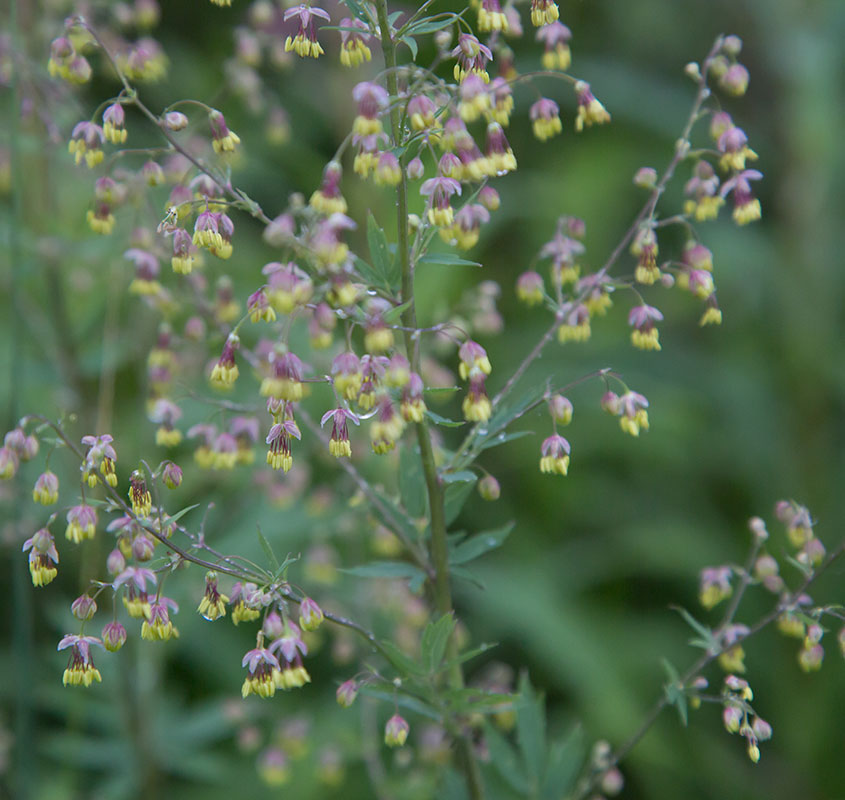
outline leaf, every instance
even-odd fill
[[[389,290],[391,289],[385,282],[382,276],[368,263],[362,259],[356,256],[354,260],[355,268],[358,273],[366,283],[376,287],[380,287]]]
[[[404,35],[400,41],[406,44],[411,52],[412,58],[414,60],[416,60],[418,53],[418,46],[416,41],[413,37],[409,35]]]
[[[370,22],[364,11],[360,3],[356,0],[343,0],[344,3],[357,18],[364,22]]]
[[[414,23],[409,27],[409,32],[413,31],[414,35],[419,35],[428,33],[432,33],[447,27],[457,21],[461,15],[457,14],[450,14],[444,19],[438,19],[435,17],[425,18]]]
[[[367,240],[374,269],[381,278],[382,283],[392,290],[397,283],[399,278],[397,260],[390,249],[384,232],[378,224],[372,212],[368,212],[367,229]]]
[[[265,556],[270,564],[272,572],[275,572],[279,570],[280,566],[279,562],[275,555],[269,542],[266,538],[258,525],[256,527],[258,539]]]
[[[699,634],[699,638],[690,639],[690,644],[713,653],[720,651],[720,644],[714,636],[711,630],[699,622],[687,611],[681,607],[672,605],[671,608],[679,613],[687,623]]]
[[[400,455],[399,478],[399,484],[400,494],[403,506],[412,517],[420,517],[425,513],[427,496],[420,455],[416,446],[409,444],[402,448]]]
[[[462,421],[455,421],[444,417],[432,411],[427,409],[425,413],[427,417],[433,421],[436,424],[446,427],[450,427],[454,428],[463,426],[466,422]],[[457,386],[455,389],[437,389],[427,390],[425,391],[438,392],[451,392],[457,390]]]
[[[421,575],[425,578],[424,572],[410,562],[392,561],[381,561],[348,568],[340,569],[340,571],[360,577],[379,578],[414,578]]]
[[[476,476],[473,474],[472,480],[466,480],[450,483],[446,488],[444,494],[444,501],[445,521],[448,526],[459,514],[470,494],[477,480]]]
[[[391,705],[396,704],[400,706],[411,710],[428,718],[434,719],[439,721],[442,716],[420,699],[401,693],[397,694],[395,690],[387,691],[381,690],[364,684],[359,689],[360,693],[383,701]]]
[[[478,656],[497,646],[497,643],[483,643],[477,647],[460,654],[456,657],[447,661],[443,666],[445,670],[457,664],[461,664]]]
[[[509,693],[492,692],[472,687],[466,687],[453,690],[447,696],[456,711],[465,712],[477,711],[481,713],[489,713],[499,710],[505,710],[506,706],[511,707],[514,701],[518,699],[517,695]]]
[[[585,755],[585,750],[583,740],[583,734],[580,728],[574,728],[566,739],[552,745],[549,756],[549,763],[541,795],[547,800],[558,800],[563,796],[568,796],[581,770]]]
[[[408,656],[390,640],[384,640],[380,642],[383,653],[394,668],[404,677],[416,675],[419,676],[426,674],[425,668],[417,661]]]
[[[493,725],[488,723],[485,727],[485,739],[490,755],[490,762],[502,778],[518,793],[524,795],[528,794],[530,787],[529,781],[520,765],[515,750]]]
[[[545,772],[546,760],[546,724],[543,697],[536,694],[530,682],[527,671],[523,671],[520,677],[519,692],[521,699],[517,706],[517,740],[528,775],[534,779],[534,784],[538,785]]]
[[[175,514],[167,518],[166,522],[171,523],[175,523],[185,515],[192,510],[199,507],[199,504],[193,504],[182,509]]]
[[[399,320],[401,316],[412,304],[414,300],[408,300],[400,305],[392,307],[381,316],[386,324],[393,324]]]
[[[529,436],[535,435],[533,431],[519,431],[510,433],[501,433],[491,436],[484,441],[482,445],[477,448],[479,452],[504,444],[508,442]]]
[[[477,476],[471,470],[461,470],[456,472],[448,472],[441,475],[441,480],[447,484],[459,482],[475,481]]]
[[[434,253],[428,253],[422,256],[417,260],[417,264],[433,264],[451,266],[463,266],[482,267],[481,263],[465,259],[450,252],[438,252]]]
[[[453,386],[451,387],[426,387],[424,391],[428,394],[444,394],[449,393],[449,394],[457,392],[461,390],[461,387],[457,386]],[[435,420],[439,415],[434,415]]]
[[[664,692],[667,702],[671,705],[676,707],[682,724],[686,727],[688,723],[688,707],[687,698],[684,688],[680,682],[680,677],[676,668],[664,657],[661,662],[667,674],[669,681],[664,687]]]
[[[456,545],[449,556],[449,565],[463,564],[473,560],[488,552],[501,546],[515,526],[513,521],[500,528],[478,534]]]
[[[421,644],[421,652],[429,673],[434,673],[441,663],[445,655],[448,642],[456,626],[456,620],[451,612],[444,615],[438,620],[427,625],[423,633]]]
[[[450,572],[451,576],[456,579],[460,579],[465,580],[470,583],[476,588],[482,590],[486,589],[485,585],[476,575],[466,568],[461,566],[452,566]]]

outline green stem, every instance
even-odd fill
[[[426,421],[415,424],[430,509],[431,538],[430,551],[434,573],[433,590],[437,611],[442,615],[452,610],[452,602],[449,572],[443,490],[438,477],[430,434]],[[401,301],[410,303],[402,316],[406,348],[412,370],[419,373],[419,352],[415,333],[417,326],[414,296],[413,265],[411,261],[408,229],[407,182],[403,169],[400,182],[397,187],[397,238],[401,272]],[[377,11],[386,68],[386,81],[389,94],[395,100],[398,96],[396,46],[391,36],[386,0],[378,0]],[[400,108],[394,102],[390,111],[390,120],[394,145],[402,142]]]
[[[443,487],[438,477],[431,437],[427,422],[423,421],[415,425],[429,502],[431,531],[430,554],[434,573],[433,588],[434,604],[439,615],[451,612],[453,608],[449,570]],[[407,179],[403,168],[397,190],[397,248],[401,270],[401,302],[410,302],[402,317],[406,349],[412,370],[419,373],[420,359],[417,337],[417,325],[414,290],[414,265],[412,261],[408,228]],[[391,34],[386,0],[377,0],[376,7],[386,71],[385,75],[388,92],[394,102],[399,96],[397,69],[396,46]],[[473,800],[483,800],[484,788],[479,766],[473,752],[472,741],[465,736],[459,736],[456,742],[460,765],[463,771],[469,796]],[[402,142],[400,103],[392,102],[389,115],[394,146]],[[451,687],[458,688],[463,686],[463,671],[458,663],[451,671],[449,678]],[[455,648],[453,639],[449,647]]]

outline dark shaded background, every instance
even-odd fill
[[[843,474],[842,235],[843,36],[845,7],[840,1],[563,2],[561,17],[573,30],[573,73],[588,80],[614,117],[612,125],[574,137],[570,96],[557,85],[543,90],[563,98],[565,134],[547,146],[535,146],[526,117],[533,94],[523,91],[509,132],[521,169],[497,183],[504,204],[472,255],[485,264],[481,277],[501,282],[505,333],[482,340],[496,369],[490,385],[496,388],[549,323],[542,313],[516,306],[511,287],[564,212],[587,220],[587,263],[602,264],[643,200],[630,181],[638,166],[666,164],[694,94],[682,65],[703,56],[721,31],[741,35],[751,82],[746,98],[725,102],[760,157],[763,221],[739,230],[724,217],[699,229],[712,251],[724,322],[720,329],[697,327],[698,309],[685,295],[657,291],[649,297],[666,313],[660,355],[629,348],[622,302],[586,346],[552,346],[525,383],[544,380],[549,369],[571,377],[610,365],[651,400],[652,431],[634,441],[598,410],[599,386],[574,391],[573,466],[565,481],[539,476],[536,435],[490,452],[482,462],[501,482],[504,496],[494,507],[473,499],[460,521],[478,531],[514,517],[519,524],[504,548],[477,567],[489,589],[460,591],[460,613],[476,641],[501,641],[496,658],[527,669],[548,695],[551,731],[560,733],[579,719],[589,738],[626,739],[661,690],[663,655],[681,668],[695,658],[684,623],[667,606],[695,607],[697,573],[702,566],[743,561],[748,543],[746,518],[759,513],[771,521],[773,553],[786,552],[785,539],[770,513],[776,499],[791,496],[814,511],[821,540],[832,547],[840,533]],[[129,797],[142,787],[150,796],[224,798],[236,787],[259,789],[251,755],[231,746],[235,724],[217,702],[222,693],[235,698],[248,635],[219,624],[207,635],[186,594],[179,642],[159,649],[130,647],[122,666],[100,665],[107,684],[83,697],[57,683],[64,661],[53,649],[69,618],[65,602],[82,588],[69,553],[56,586],[31,592],[19,542],[42,522],[27,502],[5,523],[2,580],[7,595],[4,635],[18,621],[16,639],[0,653],[3,743],[15,736],[31,797]],[[19,142],[26,169],[17,202],[7,197],[0,211],[5,253],[2,401],[15,417],[28,410],[78,412],[80,436],[97,419],[109,419],[125,449],[141,456],[152,429],[144,419],[144,359],[157,325],[155,316],[124,293],[128,267],[121,260],[128,224],[112,238],[95,240],[79,227],[89,190],[63,150],[26,128]],[[757,767],[748,762],[741,741],[724,733],[716,706],[694,713],[686,731],[668,711],[624,765],[627,798],[841,798],[843,665],[831,631],[824,670],[808,677],[798,669],[796,643],[767,630],[748,646],[747,667],[758,710],[775,728]],[[265,75],[291,117],[293,137],[283,149],[267,149],[259,125],[236,97],[219,100],[250,156],[235,178],[272,214],[291,190],[310,193],[353,116],[348,90],[361,76],[326,71],[323,62]],[[172,61],[169,81],[143,91],[153,109],[179,96],[214,99],[243,5],[230,9],[167,2],[159,34]],[[255,550],[255,520],[279,524],[271,506],[255,511],[251,484],[236,477],[223,483],[193,479],[180,494],[185,506],[213,492],[221,510],[212,528],[230,550]],[[316,658],[311,702],[294,694],[255,720],[262,731],[306,708],[318,742],[332,731],[348,746],[357,735],[338,726],[329,682],[345,673]],[[285,511],[282,550],[329,539],[340,502],[320,512],[302,502]],[[436,313],[445,293],[457,296],[479,279],[479,273],[432,266],[418,278],[422,322]],[[240,219],[232,267],[238,289],[250,290],[270,252]],[[358,220],[368,206],[385,221],[390,210],[381,192],[354,180],[345,193]],[[79,111],[56,111],[63,134],[114,88],[108,79],[78,94]],[[48,16],[40,5],[19,6],[37,59]],[[371,796],[362,767],[352,764],[342,791],[347,798]],[[843,570],[835,566],[814,591],[818,600],[838,600]],[[769,608],[770,598],[750,593],[743,621],[751,621]],[[299,776],[287,790],[308,797],[330,796]],[[325,486],[336,474],[319,461],[311,485]],[[536,62],[536,49],[523,41],[523,71]],[[113,396],[101,389],[103,371],[113,376]],[[538,411],[520,425],[543,431]],[[7,753],[2,778],[10,778],[14,755]],[[680,195],[676,186],[664,207],[677,208]],[[355,546],[347,545],[348,563],[357,563]]]

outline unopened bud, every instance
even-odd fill
[[[549,412],[555,423],[562,425],[567,425],[571,422],[573,415],[573,405],[569,399],[559,394],[554,394],[548,398],[548,404]]]
[[[414,180],[422,178],[424,174],[424,165],[422,161],[419,157],[415,157],[408,163],[407,170],[408,177]]]
[[[738,36],[734,35],[727,35],[722,42],[722,51],[726,54],[733,57],[738,56],[742,49],[743,45],[742,39]]]
[[[338,704],[345,708],[350,707],[354,702],[357,696],[358,690],[358,684],[353,680],[347,680],[339,686],[336,693],[336,697]]]
[[[697,62],[689,62],[685,67],[684,71],[687,76],[696,81],[701,81],[701,73],[699,65]]]
[[[496,501],[500,496],[500,487],[499,483],[495,477],[491,475],[485,475],[478,484],[478,492],[483,499],[489,501]]]
[[[323,613],[318,604],[309,597],[305,597],[300,604],[300,612],[299,619],[300,627],[305,631],[313,631],[317,629],[323,621],[324,617]]]
[[[641,167],[635,174],[633,181],[637,187],[645,189],[652,189],[655,187],[657,179],[657,171],[651,167]]]
[[[730,733],[737,733],[739,730],[742,718],[742,712],[740,708],[734,705],[729,705],[724,707],[722,716],[725,729]]]
[[[125,557],[124,556],[119,549],[115,548],[109,555],[107,558],[107,571],[112,575],[117,575],[125,569],[126,565]]]
[[[71,608],[73,615],[78,619],[84,621],[92,619],[97,610],[97,605],[94,599],[84,594],[73,601]]]
[[[123,645],[127,638],[127,633],[123,625],[116,621],[105,624],[102,633],[102,638],[105,649],[111,652],[117,652]]]
[[[188,126],[188,119],[185,114],[177,111],[172,111],[165,114],[164,119],[164,125],[171,131],[178,131],[182,130]]]
[[[766,529],[765,522],[759,517],[755,516],[749,520],[748,526],[751,531],[758,540],[765,541],[769,535]]]
[[[614,415],[618,414],[620,410],[620,398],[614,391],[607,391],[602,397],[600,403],[602,410]]]
[[[162,477],[165,484],[169,489],[175,489],[182,483],[183,473],[179,466],[173,462],[170,461],[166,463],[162,472]]]
[[[719,77],[719,83],[720,87],[730,94],[736,96],[743,96],[747,90],[750,78],[748,70],[741,64],[735,63],[729,67],[725,73]]]

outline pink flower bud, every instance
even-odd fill
[[[299,619],[301,628],[306,631],[314,631],[320,626],[324,618],[323,612],[314,600],[305,596],[300,605],[300,615]]]
[[[83,621],[92,619],[97,610],[97,605],[94,599],[85,594],[73,601],[71,608],[73,615],[78,619]]]
[[[182,481],[183,475],[181,468],[173,462],[168,461],[165,466],[162,473],[162,477],[166,486],[170,489],[174,489],[180,485]]]
[[[182,130],[188,126],[188,118],[183,113],[176,111],[171,111],[166,114],[164,118],[164,123],[167,128],[172,131],[178,131]]]
[[[115,576],[124,571],[126,564],[125,558],[122,553],[117,547],[108,555],[106,564],[108,573]]]
[[[102,633],[102,638],[105,649],[111,652],[117,652],[123,645],[127,638],[127,633],[123,625],[116,621],[105,624]]]
[[[358,684],[353,680],[347,680],[339,686],[336,693],[336,697],[338,704],[345,708],[350,707],[354,702],[357,696],[358,690]]]
[[[657,179],[657,172],[654,168],[648,167],[641,167],[635,174],[633,181],[635,186],[645,189],[652,189],[655,187]]]
[[[385,728],[385,743],[390,747],[400,747],[405,744],[409,731],[409,724],[398,714],[396,714],[387,721]]]

